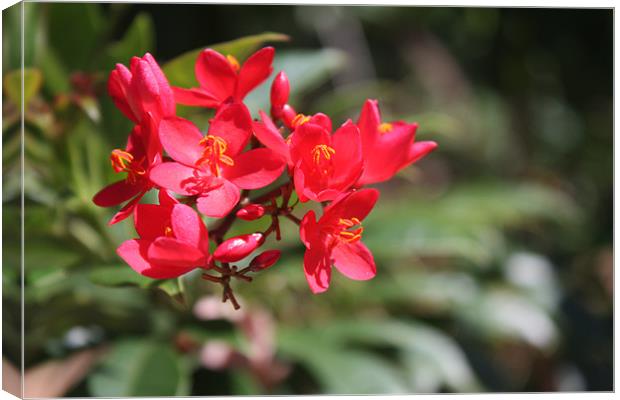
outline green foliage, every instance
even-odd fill
[[[38,92],[42,83],[42,77],[41,73],[38,69],[26,68],[23,70],[18,70],[7,73],[4,78],[4,89],[7,96],[16,106],[21,107],[22,93],[22,72],[23,74],[23,82],[24,84],[23,99],[25,107],[28,107],[30,101]]]
[[[93,396],[104,397],[162,396],[185,396],[189,394],[189,385],[186,367],[182,359],[168,346],[164,344],[139,338],[134,338],[116,342],[97,369],[89,378],[88,384]]]

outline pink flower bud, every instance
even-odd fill
[[[285,104],[282,109],[281,114],[281,118],[284,123],[289,129],[293,127],[293,121],[297,115],[297,113],[289,104]]]
[[[290,86],[289,81],[285,73],[282,71],[277,74],[274,80],[271,87],[271,95],[270,97],[272,106],[276,108],[280,108],[284,106],[287,102],[289,97],[290,90]]]
[[[241,219],[247,221],[252,221],[257,219],[261,217],[265,214],[265,209],[262,205],[256,204],[250,204],[237,211],[236,216]]]
[[[256,272],[268,268],[274,264],[278,261],[281,255],[281,251],[277,250],[268,250],[263,252],[257,256],[251,261],[249,265],[251,271]]]
[[[256,232],[258,233],[247,234],[238,236],[228,239],[218,246],[213,255],[216,260],[223,262],[235,262],[243,259],[263,244],[265,239],[262,233]]]

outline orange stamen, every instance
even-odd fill
[[[234,56],[229,54],[226,57],[227,60],[235,72],[239,71],[240,69],[240,65],[238,61]]]
[[[315,146],[312,151],[312,155],[314,163],[318,165],[322,159],[330,160],[332,156],[336,153],[334,148],[324,144],[320,144]]]
[[[358,241],[361,239],[364,229],[361,225],[361,221],[357,218],[354,217],[350,219],[339,219],[339,226],[345,228],[338,232],[340,238],[348,243],[353,243]]]
[[[135,162],[132,154],[126,151],[118,149],[114,149],[111,153],[110,158],[112,167],[116,173],[127,172],[127,179],[130,183],[134,183],[137,181],[138,177],[146,174],[146,170],[140,166],[142,160]]]
[[[378,127],[379,132],[382,134],[388,133],[389,132],[393,129],[393,125],[390,123],[381,123]]]
[[[309,122],[311,118],[311,117],[300,113],[295,116],[291,122],[291,125],[295,128],[297,128],[305,123]]]
[[[227,147],[227,142],[221,137],[212,135],[208,135],[200,140],[199,144],[205,147],[203,154],[196,162],[197,167],[203,164],[208,164],[213,174],[217,177],[221,177],[221,165],[234,166],[234,160],[225,154]]]

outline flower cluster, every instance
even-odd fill
[[[225,56],[211,49],[201,51],[195,65],[195,76],[200,86],[193,88],[171,87],[161,69],[150,54],[132,58],[129,69],[119,63],[109,76],[108,91],[115,104],[135,125],[129,135],[126,148],[111,151],[110,159],[114,172],[126,174],[124,178],[103,188],[93,199],[96,205],[107,207],[125,204],[109,223],[114,224],[132,215],[138,238],[126,241],[116,251],[137,273],[156,279],[177,277],[196,268],[203,269],[203,278],[223,285],[224,297],[238,307],[229,283],[233,278],[251,281],[250,273],[261,271],[276,263],[280,255],[279,250],[267,250],[255,256],[244,269],[233,265],[254,253],[272,232],[280,240],[280,219],[285,218],[299,225],[300,238],[305,247],[304,272],[311,290],[316,294],[328,290],[332,265],[348,278],[367,281],[377,273],[372,254],[362,241],[364,219],[371,211],[379,196],[379,190],[363,186],[388,180],[401,170],[432,151],[437,145],[430,141],[414,142],[417,123],[382,122],[377,100],[366,100],[356,123],[348,120],[334,130],[330,117],[322,113],[307,115],[299,113],[289,104],[290,85],[285,72],[279,72],[272,82],[270,115],[260,110],[255,120],[243,102],[247,94],[267,79],[273,70],[274,48],[264,47],[241,64],[231,55]],[[176,115],[177,104],[215,109],[205,134],[192,122]],[[263,217],[272,218],[266,231],[225,238],[235,219],[250,221]],[[324,208],[321,217],[310,211],[300,219],[292,213],[297,203],[289,204],[294,191],[300,202],[317,202]],[[251,191],[267,187],[284,175],[285,183],[262,195],[251,197]],[[153,189],[158,190],[159,204],[140,204],[143,194]],[[221,220],[209,233],[200,214]],[[210,242],[216,243],[215,250],[210,251]]]

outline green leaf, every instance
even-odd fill
[[[98,267],[92,270],[89,275],[90,280],[94,283],[105,286],[117,286],[136,285],[145,288],[156,282],[152,279],[139,274],[132,269],[125,265],[120,265]]]
[[[315,87],[327,80],[333,72],[341,68],[344,64],[346,60],[344,53],[341,51],[333,49],[322,49],[320,50],[293,50],[277,52],[274,61],[274,71],[285,71],[291,83],[291,103],[295,103],[295,98]],[[270,82],[266,81],[250,93],[243,102],[252,110],[260,109],[267,110],[269,105],[269,98]]]
[[[48,5],[48,22],[49,44],[55,51],[58,57],[69,70],[84,70],[92,65],[93,56],[99,52],[104,31],[108,27],[102,13],[101,5],[94,3],[56,3]],[[72,32],[66,31],[69,26]]]
[[[89,376],[88,385],[91,395],[98,397],[167,396],[180,396],[189,395],[189,384],[187,367],[181,358],[168,345],[144,339],[125,339],[115,343],[96,370]]]
[[[167,77],[171,85],[187,88],[198,86],[194,76],[194,65],[199,53],[205,48],[209,47],[225,55],[230,54],[236,57],[240,62],[266,42],[280,42],[289,40],[288,36],[283,34],[270,32],[249,36],[234,40],[204,47],[187,52],[179,56],[168,62],[163,66],[163,70]]]
[[[289,331],[279,335],[278,348],[287,356],[303,363],[322,384],[324,393],[335,394],[366,394],[389,393],[408,393],[408,388],[394,366],[374,354],[355,350],[349,350],[320,339],[323,335],[318,332]]]
[[[32,68],[26,68],[23,70],[24,86],[24,104],[26,108],[30,101],[40,90],[43,78],[41,73],[38,69]],[[21,106],[21,98],[22,90],[21,86],[22,80],[22,70],[15,70],[6,74],[4,78],[4,85],[5,93],[10,100],[17,106]]]
[[[151,18],[147,13],[140,13],[134,19],[124,35],[123,39],[113,44],[108,48],[107,55],[107,59],[103,67],[107,70],[111,69],[117,63],[128,63],[132,56],[140,55],[153,50],[155,33],[155,28]]]

